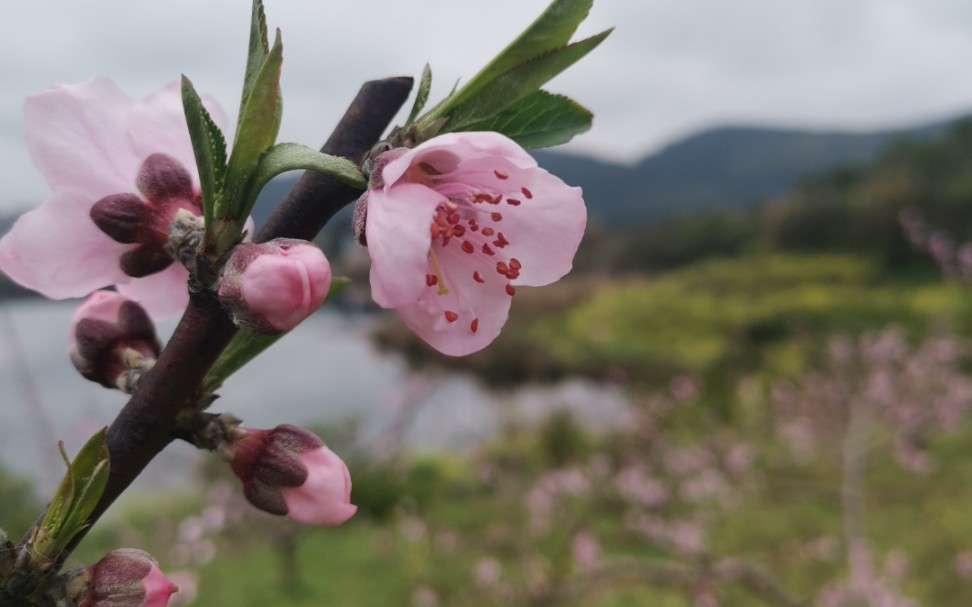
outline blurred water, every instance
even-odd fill
[[[373,318],[324,312],[313,317],[226,383],[212,411],[231,411],[252,427],[269,427],[286,422],[301,424],[359,418],[362,442],[377,446],[391,434],[401,434],[403,447],[428,450],[462,450],[493,436],[509,420],[537,420],[555,408],[568,407],[589,425],[616,425],[626,406],[619,390],[576,379],[549,387],[530,387],[499,395],[482,389],[471,377],[452,374],[411,374],[400,357],[377,352],[367,337]],[[0,303],[0,465],[36,480],[42,493],[50,490],[63,472],[55,441],[63,439],[71,456],[100,426],[107,425],[126,400],[124,396],[82,379],[73,369],[66,355],[66,335],[73,303],[28,300]],[[153,462],[134,488],[157,488],[184,484],[200,455],[188,444],[176,443]],[[174,320],[159,328],[164,337],[175,327]]]

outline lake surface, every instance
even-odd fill
[[[251,427],[264,428],[287,422],[301,424],[359,419],[361,446],[380,450],[390,435],[400,436],[402,447],[425,450],[465,450],[491,438],[509,421],[537,421],[559,407],[570,409],[589,425],[615,425],[624,413],[626,400],[619,390],[582,380],[571,380],[552,386],[528,387],[501,394],[486,391],[469,375],[410,372],[400,356],[378,352],[367,337],[375,318],[323,312],[316,314],[226,383],[211,411],[231,411]],[[42,492],[51,491],[65,469],[57,453],[57,440],[64,440],[71,456],[100,427],[108,424],[127,399],[117,391],[107,390],[80,377],[68,361],[66,337],[74,303],[39,300],[0,301],[0,465],[37,481]],[[184,484],[202,455],[185,443],[176,443],[152,463],[134,489],[153,489]],[[171,335],[175,320],[159,327],[162,336]]]

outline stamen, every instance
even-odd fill
[[[474,252],[474,246],[468,241],[464,241],[461,247],[463,251],[469,254],[475,253]]]
[[[507,284],[505,288],[506,291],[508,295],[513,296],[515,295],[515,289],[512,285],[508,284]]]
[[[434,250],[430,248],[429,256],[432,263],[435,275],[436,283],[438,287],[437,295],[442,296],[448,295],[449,291],[445,283],[439,262]]]
[[[504,171],[498,169],[493,171],[496,177],[502,180],[504,180],[508,179],[509,175]]]
[[[531,191],[527,188],[522,186],[521,191],[527,199],[532,199],[533,195]]]
[[[488,227],[484,227],[481,232],[483,236],[489,237],[493,235],[494,234],[494,230],[492,228]]]
[[[505,276],[508,273],[509,269],[506,263],[502,261],[498,261],[496,265],[496,269],[498,273]]]
[[[507,203],[511,206],[519,206],[521,203],[521,201],[516,199],[511,198],[507,198]]]
[[[474,271],[473,276],[474,280],[479,283],[485,283],[485,281],[482,277],[478,271]]]
[[[502,214],[498,212],[494,212],[491,214],[491,218],[494,222],[498,222],[502,220]]]
[[[488,243],[483,243],[482,248],[482,252],[487,255],[494,255],[495,253]]]
[[[515,270],[518,270],[522,268],[521,262],[516,258],[510,258],[509,263],[510,267]]]
[[[436,285],[438,282],[438,277],[435,275],[431,274],[427,274],[426,277],[426,282],[427,286],[431,287]]]
[[[451,323],[458,320],[459,316],[456,312],[448,310],[447,309],[444,313],[446,320]]]
[[[479,319],[478,318],[474,318],[471,322],[470,326],[471,332],[476,333],[478,330]]]

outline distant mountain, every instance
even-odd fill
[[[686,212],[717,208],[725,209],[750,207],[790,192],[804,179],[842,166],[871,164],[888,144],[895,141],[931,139],[945,134],[958,120],[951,120],[911,129],[858,133],[743,127],[727,127],[708,130],[676,142],[632,165],[616,164],[582,156],[539,150],[535,154],[540,165],[569,183],[583,187],[591,216],[608,225],[654,222]],[[262,225],[295,182],[300,173],[290,173],[269,184],[260,197],[253,213],[257,226]],[[349,211],[345,211],[328,226],[327,238],[342,238],[348,233]],[[0,234],[5,233],[14,218],[0,216]]]
[[[943,136],[958,120],[954,120],[912,129],[862,133],[828,132],[739,127],[728,127],[709,130],[672,144],[632,166],[607,163],[584,157],[541,151],[535,153],[541,165],[571,184],[583,187],[591,215],[608,224],[654,221],[691,211],[749,207],[786,194],[807,178],[842,166],[862,166],[872,163],[890,143],[902,140],[925,140]]]

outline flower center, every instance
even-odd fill
[[[471,264],[481,267],[492,266],[503,279],[501,283],[505,293],[509,296],[515,295],[515,287],[510,282],[519,278],[522,264],[517,258],[505,255],[503,250],[512,243],[503,231],[503,213],[512,211],[533,197],[533,193],[525,187],[513,192],[496,192],[453,182],[449,183],[426,183],[441,193],[449,197],[448,201],[439,205],[430,224],[432,242],[429,253],[432,272],[426,276],[426,286],[436,288],[438,297],[450,294],[440,260],[441,252],[451,248],[456,253],[482,259],[487,263]],[[487,280],[479,270],[472,270],[470,276],[475,283],[486,284]],[[460,315],[454,310],[444,310],[444,318],[451,323],[458,321]],[[424,181],[435,182],[437,176],[422,167],[421,173]],[[509,178],[507,172],[497,169],[493,173],[498,180],[504,181]],[[468,329],[475,334],[478,328],[478,318],[473,318]],[[462,280],[454,276],[453,280]]]
[[[170,226],[181,209],[197,215],[201,215],[200,194],[194,190],[191,175],[177,160],[164,154],[153,154],[146,159],[141,166],[134,184],[142,197],[134,193],[112,194],[101,199],[92,206],[90,217],[100,229],[118,243],[140,245],[121,256],[120,264],[124,272],[130,276],[141,277],[164,270],[174,260],[167,248]]]

